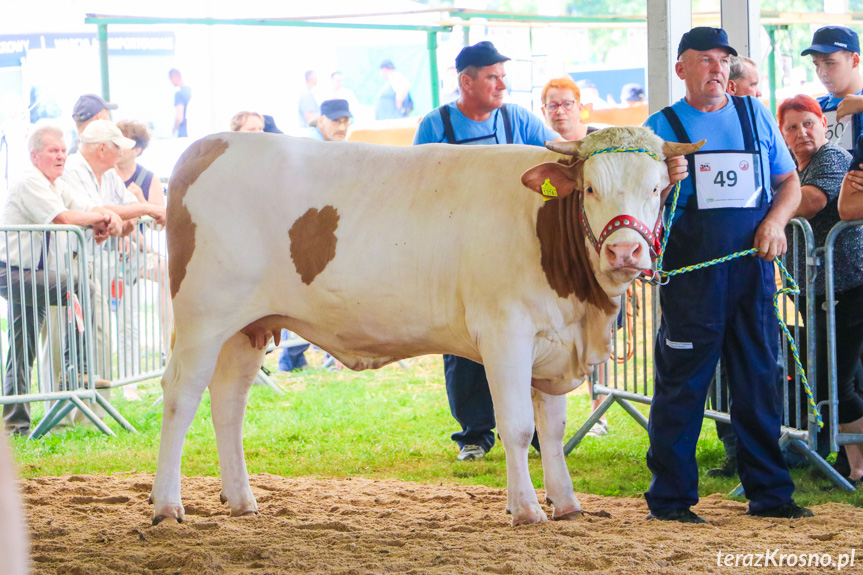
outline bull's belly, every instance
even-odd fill
[[[250,337],[250,344],[254,345],[286,329],[295,333],[326,351],[352,370],[376,369],[399,360],[424,355],[450,353],[480,362],[481,358],[475,348],[466,341],[459,343],[460,338],[454,337],[451,330],[425,330],[411,327],[411,325],[394,320],[385,326],[354,321],[332,323],[323,328],[320,324],[282,315],[270,315],[250,323],[240,331]]]

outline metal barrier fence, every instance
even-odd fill
[[[599,405],[567,442],[564,448],[565,455],[571,453],[605,412],[616,403],[647,430],[648,420],[632,403],[650,404],[653,396],[653,348],[660,321],[658,288],[636,280],[621,301],[623,319],[613,340],[613,357],[592,375],[592,397],[606,396]],[[780,348],[782,361],[781,381],[777,382],[782,400],[782,444],[790,443],[795,451],[805,456],[840,485],[843,479],[817,452],[819,430],[815,412],[810,406],[787,341],[783,334]],[[780,310],[798,347],[813,397],[821,411],[826,402],[817,398],[814,298],[785,297],[780,300]],[[797,284],[806,287],[806,293],[812,293],[817,266],[813,234],[808,221],[796,218],[790,224],[791,239],[788,252],[782,261]],[[704,412],[705,418],[730,424],[730,415],[727,382],[723,385],[723,372],[721,362],[716,367],[715,382],[720,382],[712,386]],[[805,299],[805,309],[801,309],[801,299]],[[786,285],[786,279],[781,277],[782,287]],[[597,372],[604,372],[601,381]]]
[[[827,329],[827,353],[828,365],[827,372],[829,403],[829,421],[828,428],[831,451],[835,452],[839,450],[839,446],[859,443],[863,443],[863,433],[844,433],[839,430],[838,413],[839,400],[837,375],[838,367],[836,324],[836,296],[834,270],[834,250],[836,242],[840,235],[856,227],[863,226],[863,219],[854,221],[840,222],[833,227],[827,236],[824,247],[819,249],[815,253],[823,253],[825,264],[825,292],[826,300],[825,305]],[[849,490],[856,489],[842,477],[838,482],[841,486]],[[857,256],[863,258],[863,253]]]
[[[2,397],[6,430],[27,433],[30,427],[30,402],[47,401],[41,422],[28,435],[36,439],[57,425],[67,426],[86,417],[103,433],[114,434],[99,416],[110,415],[127,430],[136,431],[110,404],[111,389],[162,375],[170,343],[171,310],[163,230],[147,217],[127,236],[96,245],[92,235],[74,226],[0,226],[0,250],[8,261],[0,263],[0,296],[6,299],[7,324],[0,347],[2,352],[4,391]],[[77,407],[81,414],[71,413]]]

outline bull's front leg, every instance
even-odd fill
[[[574,492],[571,477],[568,470],[563,449],[563,442],[566,420],[566,395],[552,395],[544,393],[535,388],[531,390],[537,430],[541,447],[544,482],[548,502],[553,505],[552,518],[556,520],[567,519],[575,519],[581,516],[581,505]]]
[[[497,428],[505,449],[507,473],[507,509],[512,517],[512,526],[547,521],[547,517],[539,503],[530,477],[528,465],[528,449],[534,433],[534,417],[531,399],[532,344],[528,338],[519,342],[512,338],[495,341],[486,341],[481,350],[493,401]],[[505,339],[507,334],[499,332]]]

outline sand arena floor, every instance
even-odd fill
[[[815,507],[816,517],[802,520],[756,519],[744,515],[745,504],[724,500],[718,494],[704,499],[695,510],[710,522],[709,526],[647,521],[644,500],[579,495],[587,515],[577,520],[511,528],[505,512],[505,490],[476,486],[429,485],[394,480],[287,478],[264,474],[252,475],[251,482],[261,510],[258,516],[231,518],[219,499],[220,484],[218,478],[183,478],[186,522],[151,525],[152,508],[147,501],[153,478],[150,474],[119,474],[112,476],[44,477],[20,481],[30,523],[33,564],[35,574],[91,575],[110,573],[139,574],[346,574],[538,574],[751,573],[788,574],[837,572],[835,568],[770,565],[766,568],[717,566],[718,553],[755,554],[776,551],[775,560],[782,554],[832,554],[834,561],[855,549],[854,565],[840,572],[863,573],[863,509],[833,503]]]

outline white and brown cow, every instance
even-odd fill
[[[242,444],[242,427],[249,389],[261,364],[265,341],[285,327],[323,348],[353,370],[377,368],[400,359],[425,354],[456,354],[485,364],[507,462],[508,506],[514,524],[546,521],[529,477],[527,451],[536,424],[541,446],[545,485],[555,520],[580,514],[562,450],[567,393],[579,385],[593,366],[609,357],[611,326],[618,312],[617,298],[634,277],[652,264],[644,236],[625,226],[607,237],[599,254],[587,241],[579,218],[582,203],[591,229],[598,231],[621,213],[653,226],[660,209],[660,192],[668,183],[666,164],[643,153],[609,153],[583,159],[590,150],[632,146],[650,150],[660,158],[691,150],[681,144],[665,144],[646,128],[611,128],[579,142],[555,145],[556,152],[528,146],[466,146],[428,145],[405,148],[346,143],[336,144],[260,134],[217,134],[194,143],[180,158],[171,177],[167,227],[176,339],[163,381],[164,410],[158,467],[152,493],[155,521],[183,518],[179,469],[184,438],[205,389],[209,386],[224,494],[234,516],[257,512],[257,505],[249,485]],[[543,201],[542,185],[555,187],[557,198]]]

